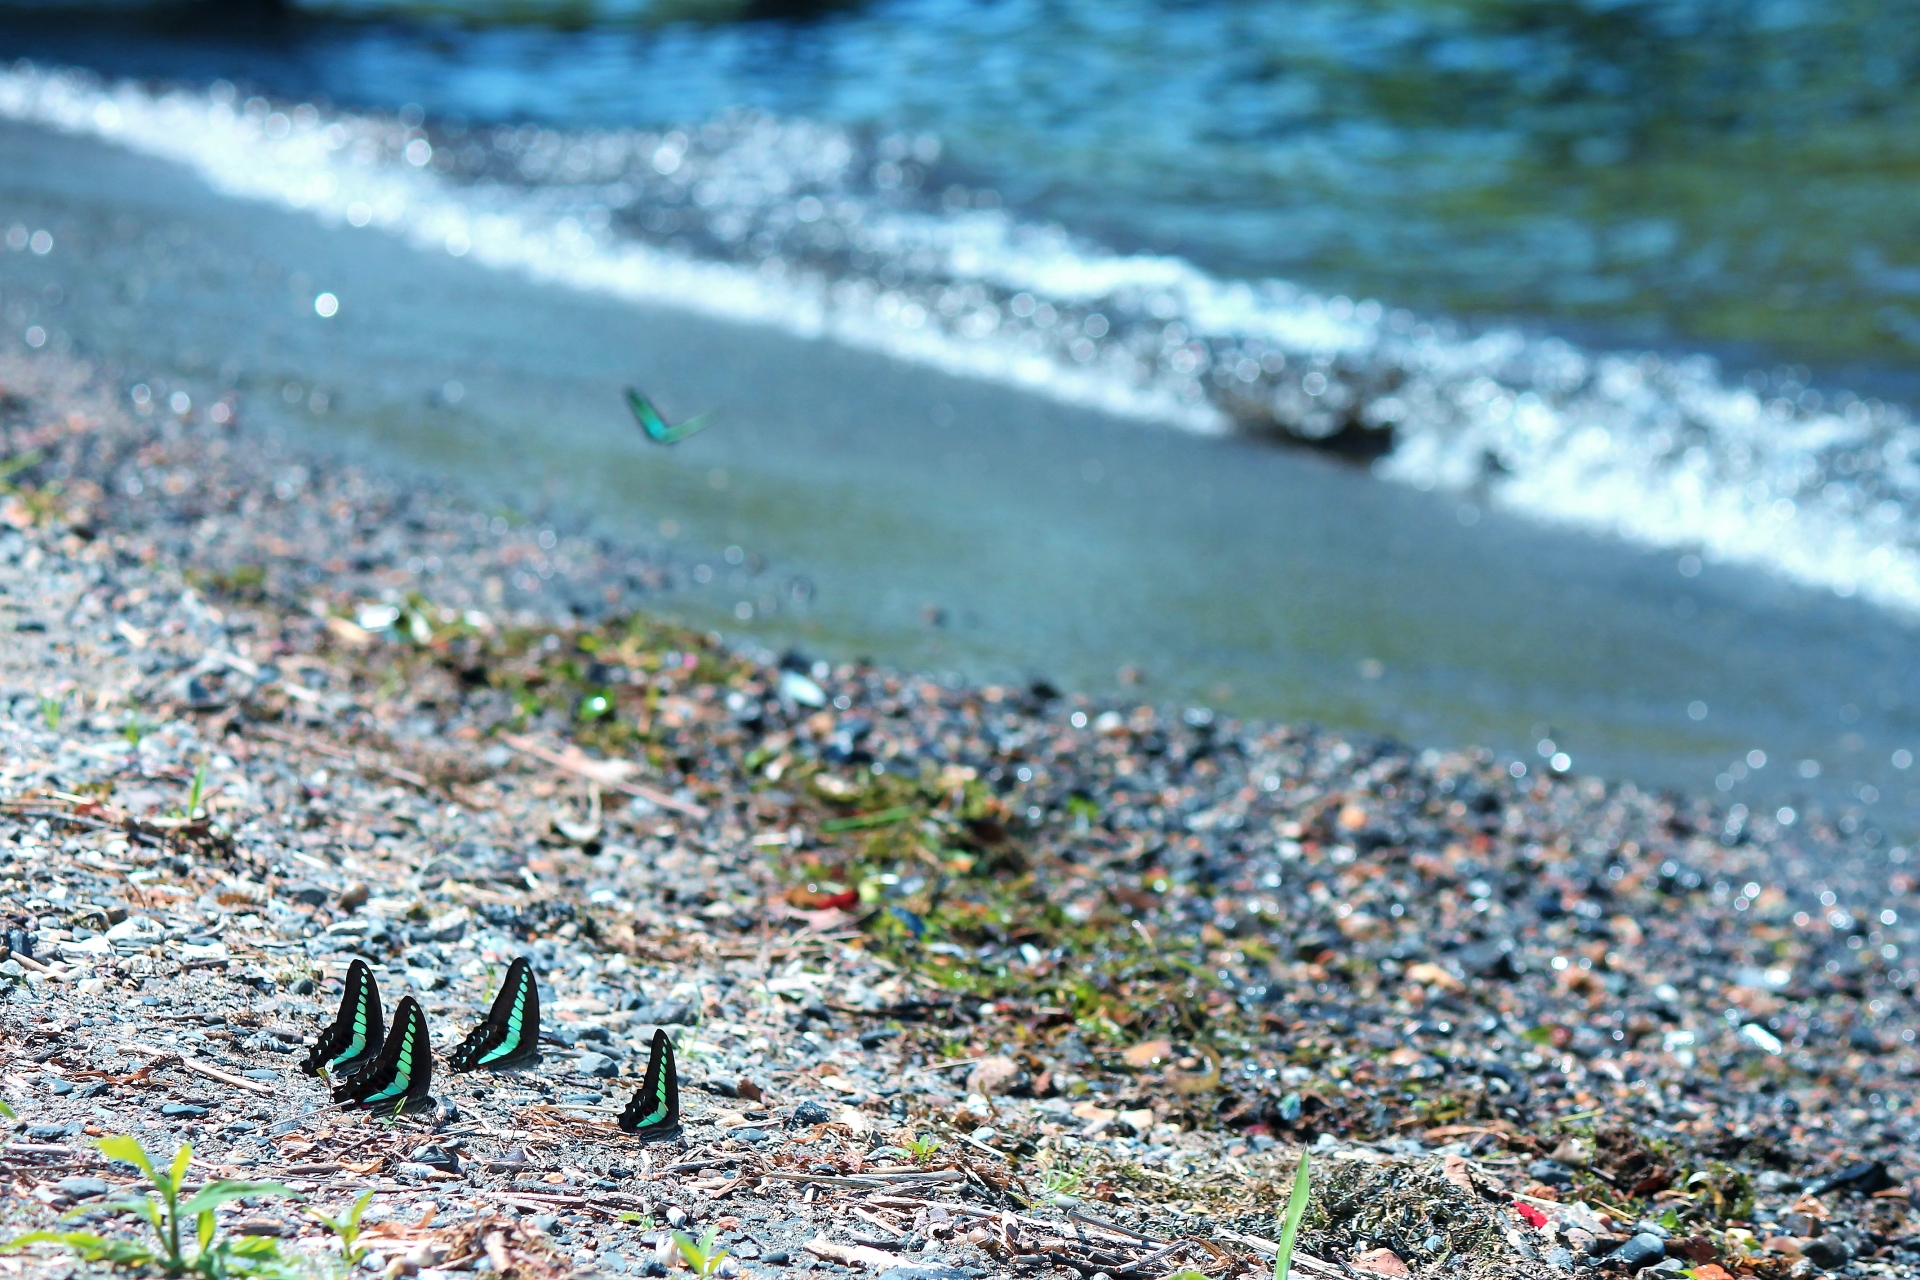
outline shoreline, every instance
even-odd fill
[[[116,1041],[43,1033],[127,1018],[148,1047],[164,1008],[219,1009],[224,1037],[176,1038],[174,1056],[301,1085],[282,1055],[326,1015],[348,953],[379,960],[387,995],[420,993],[445,1045],[472,1019],[490,968],[521,949],[540,954],[579,1056],[528,1086],[447,1082],[457,1113],[395,1129],[396,1145],[468,1144],[458,1184],[382,1153],[394,1204],[434,1196],[444,1227],[406,1234],[407,1247],[469,1248],[500,1205],[580,1200],[494,1225],[526,1274],[562,1274],[558,1254],[640,1257],[636,1226],[590,1208],[601,1192],[720,1227],[752,1274],[785,1274],[774,1254],[863,1268],[954,1266],[993,1275],[1076,1266],[1059,1195],[1171,1245],[1208,1276],[1257,1271],[1299,1147],[1314,1152],[1320,1196],[1302,1245],[1329,1266],[1402,1265],[1416,1274],[1544,1274],[1669,1235],[1656,1253],[1741,1274],[1908,1274],[1920,1260],[1903,1197],[1872,1196],[1914,1175],[1913,878],[1901,865],[1839,881],[1841,833],[1802,817],[1792,825],[1586,778],[1520,777],[1489,752],[1428,750],[1029,688],[967,688],[851,664],[782,670],[671,624],[623,613],[667,588],[671,569],[590,543],[480,527],[455,499],[236,448],[206,421],[136,420],[70,361],[6,358],[7,456],[41,450],[6,500],[5,804],[7,930],[43,938],[6,973],[16,1061],[8,1096],[30,1128],[138,1123],[155,1138],[200,1129],[230,1168],[267,1173],[365,1158],[369,1131],[313,1111],[211,1121],[233,1098],[172,1068],[157,1072],[193,1115],[96,1115],[79,1079],[130,1076]],[[711,1086],[690,1141],[726,1182],[658,1172],[564,1100],[623,1101],[645,1025],[686,1028],[685,1075]],[[502,617],[486,583],[544,562],[594,615]],[[951,1203],[839,1185],[900,1161],[957,1177]],[[208,813],[168,818],[204,762]],[[556,1187],[517,1186],[516,1148]],[[906,1160],[919,1133],[942,1144],[927,1160]],[[1817,1194],[1823,1176],[1879,1169]],[[809,1203],[780,1189],[814,1177]],[[958,1230],[974,1209],[1000,1225]]]

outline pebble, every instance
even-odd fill
[[[832,1120],[833,1114],[829,1108],[816,1100],[806,1100],[799,1103],[793,1108],[788,1121],[788,1128],[794,1128],[824,1124]]]
[[[588,1052],[580,1055],[575,1063],[576,1069],[580,1074],[596,1078],[613,1078],[619,1074],[619,1064],[613,1059],[603,1054]]]
[[[1635,1235],[1608,1256],[1608,1260],[1631,1270],[1637,1269],[1665,1256],[1665,1242],[1658,1236],[1646,1232]]]
[[[60,1179],[55,1185],[60,1194],[70,1200],[82,1200],[95,1198],[106,1195],[111,1188],[105,1180],[96,1177],[82,1176],[70,1176]]]

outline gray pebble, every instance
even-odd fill
[[[1665,1253],[1665,1242],[1658,1237],[1646,1232],[1634,1236],[1609,1255],[1609,1259],[1629,1269],[1637,1269],[1663,1257]]]

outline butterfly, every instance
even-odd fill
[[[671,1041],[663,1029],[656,1029],[642,1085],[618,1118],[619,1128],[647,1142],[672,1140],[679,1136],[681,1124],[677,1075]]]
[[[482,1068],[502,1071],[538,1060],[539,1004],[536,984],[529,961],[522,956],[512,961],[500,990],[484,1019],[449,1056],[448,1068],[455,1073]]]
[[[712,414],[703,414],[675,426],[668,425],[653,404],[635,389],[627,388],[625,393],[629,407],[649,438],[658,443],[669,445],[677,443],[707,426]]]
[[[425,1015],[417,1001],[410,996],[403,999],[394,1012],[393,1032],[373,1063],[333,1090],[333,1102],[368,1109],[385,1109],[384,1104],[393,1103],[393,1113],[416,1109],[431,1101],[428,1092],[431,1083],[432,1048]]]
[[[309,1075],[326,1075],[330,1078],[346,1078],[370,1063],[383,1047],[384,1031],[379,993],[370,968],[365,961],[355,958],[350,965],[341,1004],[335,1019],[318,1037],[302,1065],[302,1070]]]

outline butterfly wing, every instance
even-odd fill
[[[647,1141],[670,1139],[678,1135],[680,1128],[680,1113],[677,1074],[671,1041],[663,1029],[656,1029],[642,1086],[617,1119],[620,1128]]]
[[[537,985],[529,960],[520,956],[510,966],[501,988],[483,1022],[449,1055],[449,1069],[457,1073],[482,1068],[502,1070],[532,1062],[538,1058],[539,1012]]]
[[[625,393],[630,409],[648,437],[659,443],[672,443],[671,430],[649,400],[634,389],[628,388]]]
[[[712,414],[701,414],[669,429],[670,433],[667,443],[677,443],[705,428],[711,422]]]
[[[402,1000],[395,1012],[392,1032],[373,1064],[334,1090],[333,1101],[353,1107],[382,1108],[388,1103],[401,1110],[410,1110],[427,1100],[431,1082],[432,1048],[424,1011],[411,995]]]
[[[636,390],[628,387],[625,393],[631,411],[650,439],[662,444],[675,444],[709,425],[712,414],[704,414],[677,425],[669,425],[651,402]]]
[[[301,1068],[308,1074],[317,1076],[323,1072],[336,1077],[350,1075],[371,1062],[384,1046],[384,1029],[379,994],[370,968],[364,960],[356,959],[350,965],[341,1004],[335,1019],[317,1038]]]

